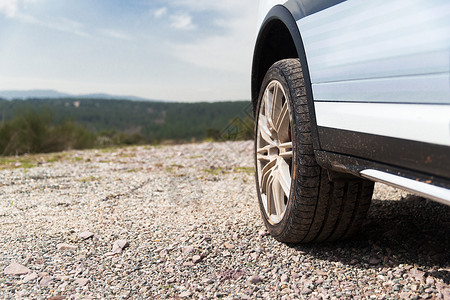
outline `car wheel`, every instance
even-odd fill
[[[311,123],[301,66],[298,59],[286,59],[277,62],[268,70],[262,84],[256,110],[255,141],[256,184],[258,197],[263,220],[270,234],[281,242],[303,243],[335,240],[348,237],[360,228],[368,210],[373,192],[373,183],[356,177],[350,180],[330,181],[327,170],[318,165],[315,159],[311,133]]]

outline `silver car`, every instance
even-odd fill
[[[271,235],[280,241],[300,243],[336,240],[349,237],[359,229],[365,217],[371,201],[374,180],[383,182],[448,205],[450,198],[450,0],[347,0],[293,0],[285,1],[267,0],[260,3],[260,25],[254,53],[252,72],[252,99],[256,123],[255,130],[255,155],[257,192],[263,219]]]

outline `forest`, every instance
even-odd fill
[[[185,103],[76,98],[54,99],[0,100],[0,155],[14,155],[27,153],[50,152],[72,149],[80,149],[121,145],[193,142],[207,140],[234,140],[251,139],[253,134],[253,121],[250,101]]]

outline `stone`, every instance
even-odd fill
[[[248,283],[246,284],[256,284],[262,281],[262,279],[257,275],[253,275],[249,277],[246,282]]]
[[[192,296],[193,293],[189,291],[186,291],[182,292],[179,296],[179,297],[183,298],[187,298],[191,296]]]
[[[24,276],[23,281],[24,283],[36,280],[38,278],[38,274],[35,272],[31,272],[33,273],[30,273]]]
[[[194,248],[191,246],[187,246],[182,248],[182,253],[184,254],[188,254],[192,252],[193,252]]]
[[[52,296],[47,299],[49,300],[64,300],[65,298],[65,296],[61,295],[54,295],[56,296]]]
[[[120,239],[114,242],[112,251],[114,254],[118,254],[122,253],[123,250],[129,246],[129,242],[123,239]]]
[[[7,275],[14,275],[12,276],[24,275],[30,273],[31,271],[30,269],[24,266],[17,263],[12,263],[4,269],[4,274]]]
[[[282,274],[280,280],[282,281],[280,282],[285,282],[285,283],[289,282],[289,278],[288,278],[287,274]]]
[[[202,259],[203,258],[199,255],[195,255],[192,257],[192,261],[194,264],[200,262]]]
[[[51,281],[52,283],[52,278],[49,276],[46,276],[42,277],[39,283],[40,286],[46,286],[50,285]]]
[[[209,278],[202,278],[201,282],[205,284],[212,284],[213,282],[213,280]]]
[[[69,284],[69,282],[67,281],[64,282],[57,288],[61,291],[65,291],[67,287]]]
[[[415,268],[414,268],[409,271],[408,275],[418,281],[423,282],[424,280],[425,272],[419,270]]]
[[[445,300],[449,300],[450,298],[450,288],[446,288],[442,291],[441,292],[442,296],[443,294],[443,299]]]
[[[66,243],[62,243],[57,245],[57,250],[62,251],[67,251],[65,250],[72,251],[73,251],[77,249],[77,246],[68,244]]]
[[[226,249],[232,249],[236,247],[232,244],[227,242],[226,243],[225,241],[224,245]]]
[[[264,230],[260,230],[258,234],[260,237],[263,237],[268,235],[269,233],[268,232]]]
[[[223,251],[223,253],[222,253],[224,257],[230,257],[231,255],[232,254],[228,251]]]
[[[83,231],[85,232],[81,232],[78,236],[80,238],[84,240],[91,238],[94,236],[94,233],[87,231]]]
[[[27,253],[25,260],[25,264],[27,264],[31,263],[32,259],[32,255],[31,253]]]
[[[84,286],[88,284],[89,280],[90,279],[84,278],[79,278],[75,280],[74,283],[80,286]]]
[[[400,294],[400,298],[403,299],[410,299],[411,297],[411,293],[405,292],[401,292]]]

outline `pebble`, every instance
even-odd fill
[[[84,286],[88,284],[89,280],[90,279],[84,278],[77,278],[74,282],[74,284],[76,284],[80,286]]]
[[[91,238],[94,236],[94,233],[93,233],[89,231],[83,231],[85,232],[81,232],[78,236],[80,238],[84,240]]]
[[[435,283],[435,281],[433,277],[429,276],[426,278],[426,284],[429,285],[434,285]]]
[[[249,277],[246,282],[249,284],[256,284],[261,282],[263,280],[257,275],[253,275]]]
[[[73,251],[77,249],[77,246],[75,245],[71,245],[66,243],[62,243],[57,245],[57,250],[62,251],[67,251],[65,250]]]
[[[187,298],[191,296],[192,296],[193,293],[189,291],[186,291],[182,292],[179,296],[179,297],[183,298]]]
[[[187,247],[183,247],[182,250],[183,254],[189,254],[194,251],[194,247],[190,246],[185,246]]]
[[[66,297],[62,295],[54,295],[56,296],[52,296],[47,299],[49,300],[62,300],[66,299]]]
[[[11,275],[15,276],[27,274],[31,272],[31,269],[28,268],[24,266],[14,262],[15,263],[12,263],[5,268],[3,273],[6,275]]]
[[[224,245],[226,249],[232,249],[236,247],[232,244],[227,242],[226,243],[225,241]]]
[[[35,272],[31,272],[33,273],[30,273],[24,276],[25,277],[21,280],[25,283],[30,282],[35,280],[39,277],[37,273]]]
[[[296,245],[280,243],[270,236],[261,219],[254,184],[252,142],[197,143],[169,146],[141,146],[58,153],[61,159],[31,168],[0,168],[0,267],[3,272],[13,261],[28,269],[25,274],[0,276],[0,299],[47,299],[58,295],[68,299],[178,299],[181,295],[195,299],[349,299],[398,299],[410,295],[409,299],[444,299],[450,289],[444,278],[448,271],[446,249],[450,249],[450,241],[441,237],[449,235],[450,220],[448,207],[410,197],[402,191],[377,184],[364,231],[354,239],[331,243]],[[59,243],[72,246],[71,251],[58,250]],[[117,248],[113,245],[119,240],[127,241]],[[370,263],[371,258],[381,260],[375,264]],[[395,234],[383,235],[395,228]],[[39,285],[47,280],[48,286]]]
[[[51,282],[52,284],[52,278],[49,276],[43,276],[39,282],[39,285],[42,286],[46,286],[50,285]]]
[[[112,253],[117,254],[123,253],[122,252],[123,250],[129,246],[129,244],[127,240],[120,239],[120,240],[115,241],[113,245]]]
[[[425,272],[419,270],[414,268],[409,271],[408,275],[418,281],[422,282],[424,281],[425,273]]]

